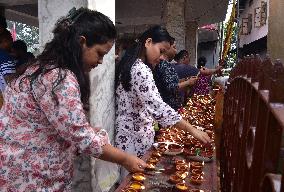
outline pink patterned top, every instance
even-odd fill
[[[84,113],[83,107],[81,102],[79,86],[75,75],[68,70],[65,70],[66,76],[62,82],[57,86],[52,95],[52,84],[56,79],[58,73],[58,69],[54,69],[42,76],[40,81],[35,81],[32,92],[30,88],[30,80],[23,76],[34,72],[36,67],[32,66],[21,76],[16,80],[5,90],[4,97],[5,102],[0,113],[0,186],[1,192],[8,191],[17,192],[24,191],[28,192],[39,191],[71,191],[71,185],[73,169],[72,166],[72,158],[77,153],[83,153],[99,157],[102,152],[102,146],[109,143],[108,135],[105,130],[91,127]],[[21,84],[22,90],[18,89]]]

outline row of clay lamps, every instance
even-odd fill
[[[176,170],[175,174],[171,175],[170,178],[170,182],[171,182],[177,185],[176,186],[177,190],[182,191],[186,191],[190,190],[190,186],[186,184],[185,180],[190,174],[190,183],[194,185],[201,185],[204,180],[204,174],[202,170],[203,170],[204,164],[203,162],[192,162],[188,163],[184,160],[180,159],[176,159],[175,162]]]

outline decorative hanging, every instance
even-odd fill
[[[233,28],[235,20],[236,14],[236,0],[233,1],[233,6],[230,18],[228,22],[227,29],[227,31],[224,43],[222,56],[221,61],[221,65],[224,62],[227,56],[231,46],[231,42],[233,34]]]

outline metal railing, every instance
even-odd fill
[[[222,192],[248,192],[271,191],[284,191],[284,177],[282,177],[282,190],[281,187],[281,174],[283,173],[284,157],[284,100],[284,68],[282,63],[278,60],[273,63],[269,58],[261,60],[259,56],[249,56],[240,61],[232,71],[225,96],[224,105],[224,118],[221,145],[220,172],[221,184]]]

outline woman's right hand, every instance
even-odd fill
[[[191,135],[202,142],[202,143],[206,145],[207,144],[211,143],[212,141],[206,132],[204,132],[193,127],[191,130]]]
[[[123,163],[122,162],[122,166],[128,170],[130,172],[143,172],[146,166],[146,163],[144,161],[137,157],[133,155],[130,155],[128,154],[125,159]]]

